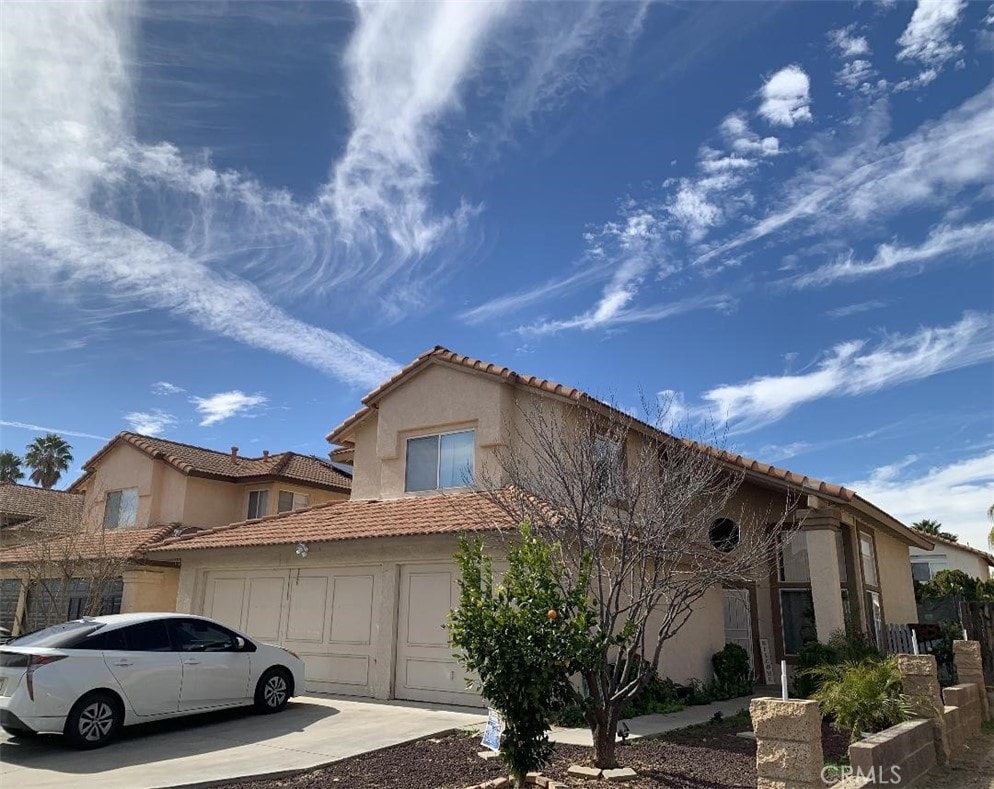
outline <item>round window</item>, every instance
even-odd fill
[[[719,518],[712,523],[709,532],[709,538],[712,545],[718,550],[724,552],[729,552],[735,548],[739,542],[739,527],[733,520],[726,518]]]

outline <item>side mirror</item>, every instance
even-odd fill
[[[246,648],[246,642],[244,638],[240,636],[236,636],[235,641],[237,651],[244,651]]]

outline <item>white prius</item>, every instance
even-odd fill
[[[175,613],[135,613],[82,618],[27,634],[0,647],[0,727],[12,736],[29,736],[39,733],[61,733],[79,748],[98,748],[113,739],[123,726],[226,708],[253,705],[261,712],[274,713],[283,710],[291,696],[304,687],[304,664],[295,654],[283,648],[261,643],[207,618]]]

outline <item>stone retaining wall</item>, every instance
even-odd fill
[[[849,748],[850,762],[855,775],[869,780],[869,785],[884,784],[888,783],[906,786],[927,773],[937,762],[931,721],[918,719],[904,722],[852,744]]]
[[[975,735],[981,726],[982,718],[981,698],[977,685],[972,683],[951,686],[944,689],[942,694],[945,705],[944,715],[950,747],[954,750],[961,746],[966,740]]]

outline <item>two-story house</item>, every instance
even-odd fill
[[[495,451],[522,452],[522,409],[537,397],[551,408],[612,409],[581,391],[435,347],[363,398],[362,407],[328,434],[333,458],[353,463],[352,500],[167,539],[149,554],[182,564],[177,609],[213,616],[259,637],[285,645],[305,658],[309,689],[368,696],[454,703],[479,703],[451,654],[444,623],[459,594],[453,557],[460,532],[514,527],[505,514],[466,486],[467,476],[501,481]],[[787,499],[798,502],[792,516],[804,525],[785,542],[767,577],[747,588],[714,589],[700,602],[687,625],[665,649],[660,672],[680,681],[709,678],[711,655],[730,640],[745,645],[761,678],[764,659],[791,658],[808,638],[825,639],[850,618],[880,636],[885,622],[906,623],[917,619],[907,547],[931,547],[930,541],[848,489],[713,449],[720,461],[745,476],[734,505],[781,512]],[[645,424],[629,440],[658,441],[665,436]],[[491,532],[488,541],[498,553],[502,542]]]
[[[73,504],[72,515],[60,518],[58,536],[36,530],[32,539],[6,541],[0,549],[0,571],[5,607],[14,609],[15,632],[84,613],[97,585],[104,599],[103,612],[174,610],[179,576],[178,563],[149,558],[146,550],[165,536],[186,533],[349,498],[350,466],[291,452],[243,458],[234,447],[228,453],[124,431],[111,440],[83,465],[83,475],[64,492],[43,492],[52,501]],[[93,573],[112,573],[121,577],[97,583]]]

